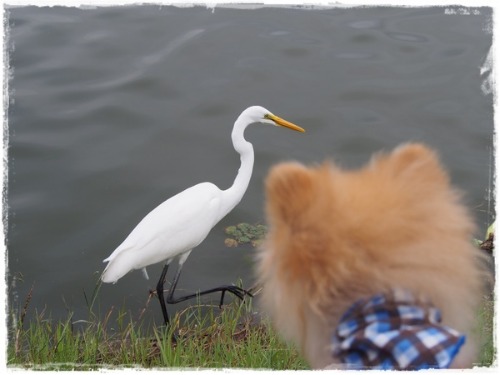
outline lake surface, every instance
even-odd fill
[[[286,159],[315,164],[331,157],[347,168],[362,166],[376,150],[389,150],[404,141],[422,141],[437,149],[477,220],[480,237],[493,217],[493,102],[488,71],[482,71],[492,44],[491,9],[479,8],[461,11],[457,8],[263,8],[259,9],[151,6],[92,8],[7,8],[8,34],[7,44],[10,68],[8,120],[7,231],[9,308],[21,308],[31,287],[33,291],[28,313],[45,309],[55,318],[66,317],[68,309],[75,312],[74,320],[87,318],[86,296],[90,296],[104,267],[103,261],[150,210],[172,195],[199,182],[210,181],[225,189],[230,186],[239,167],[239,157],[231,145],[230,134],[235,118],[249,105],[261,105],[308,130],[305,134],[262,126],[249,127],[246,133],[256,152],[254,174],[242,202],[213,231],[186,261],[178,288],[180,294],[243,280],[244,287],[253,285],[252,247],[225,248],[225,226],[242,222],[264,223],[263,181],[270,166]],[[96,303],[103,314],[112,306],[126,308],[135,317],[146,304],[149,288],[154,288],[162,265],[147,268],[151,279],[146,281],[139,270],[126,275],[115,285],[103,285]],[[161,314],[157,301],[151,301],[145,316],[161,324]]]

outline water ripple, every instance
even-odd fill
[[[385,32],[385,34],[391,38],[401,41],[410,42],[417,42],[421,43],[429,41],[428,37],[421,35],[413,34],[409,33],[391,32]]]

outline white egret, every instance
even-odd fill
[[[108,263],[101,277],[104,283],[114,283],[130,271],[136,269],[142,269],[147,279],[146,266],[165,261],[165,265],[157,285],[157,292],[165,322],[168,327],[169,320],[163,293],[163,288],[169,264],[177,257],[179,265],[167,297],[167,303],[175,303],[198,296],[219,291],[222,292],[220,303],[222,305],[225,292],[229,292],[242,299],[246,295],[252,295],[247,291],[234,285],[222,286],[175,299],[173,295],[183,265],[192,250],[202,242],[214,226],[240,202],[249,184],[253,168],[254,153],[252,144],[244,139],[244,132],[247,126],[253,123],[258,123],[283,126],[304,133],[304,129],[277,116],[261,106],[252,106],[243,111],[234,124],[232,135],[233,146],[240,155],[241,165],[232,186],[225,190],[220,189],[212,183],[207,182],[201,183],[187,189],[165,201],[145,216],[118,248],[104,261]]]

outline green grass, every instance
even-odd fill
[[[485,297],[478,316],[478,327],[480,336],[482,339],[482,346],[480,352],[479,361],[478,365],[481,366],[490,367],[494,362],[496,355],[496,350],[494,344],[494,305],[494,300]]]
[[[110,311],[102,320],[93,315],[86,321],[74,321],[71,312],[65,320],[54,322],[42,312],[36,314],[36,318],[27,323],[20,320],[17,329],[10,333],[10,337],[7,354],[9,367],[51,370],[88,370],[113,367],[170,368],[246,368],[287,369],[308,369],[307,365],[294,348],[283,342],[271,328],[268,321],[257,321],[256,314],[253,310],[251,300],[244,303],[234,302],[219,310],[218,307],[197,305],[186,309],[173,317],[173,324],[178,336],[176,345],[171,340],[172,330],[167,331],[164,326],[145,326],[144,321],[133,321],[130,314],[123,311]]]
[[[167,331],[164,326],[147,325],[141,316],[135,320],[124,310],[111,310],[102,318],[90,312],[88,320],[74,321],[72,312],[63,320],[55,321],[43,311],[34,313],[35,318],[27,322],[25,316],[30,296],[17,319],[17,326],[10,331],[7,352],[7,363],[10,368],[23,368],[39,370],[90,370],[121,367],[160,368],[245,368],[282,370],[299,369],[308,369],[308,365],[300,356],[295,348],[288,345],[279,338],[267,320],[260,320],[259,315],[253,308],[251,298],[240,304],[238,300],[221,308],[197,304],[177,313],[172,320],[172,329]],[[478,316],[478,326],[485,341],[481,350],[480,366],[491,366],[496,354],[493,342],[493,302],[486,298]],[[178,336],[177,343],[173,344],[171,339],[174,330]]]

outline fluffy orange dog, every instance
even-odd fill
[[[284,337],[296,343],[313,368],[349,366],[349,360],[343,361],[337,356],[332,339],[343,315],[357,301],[382,293],[392,294],[395,287],[410,293],[421,306],[433,306],[440,310],[443,324],[466,337],[450,366],[455,368],[470,367],[476,358],[478,343],[473,334],[477,309],[483,294],[485,272],[480,265],[480,252],[470,243],[475,227],[465,207],[460,201],[460,194],[450,186],[449,178],[432,150],[420,144],[408,144],[399,147],[389,154],[376,155],[362,170],[345,171],[330,163],[316,167],[308,168],[298,163],[283,163],[272,168],[266,182],[267,213],[270,229],[267,241],[259,252],[256,271],[263,286],[262,306],[271,316],[274,325]],[[371,363],[376,365],[381,360],[377,354]]]

